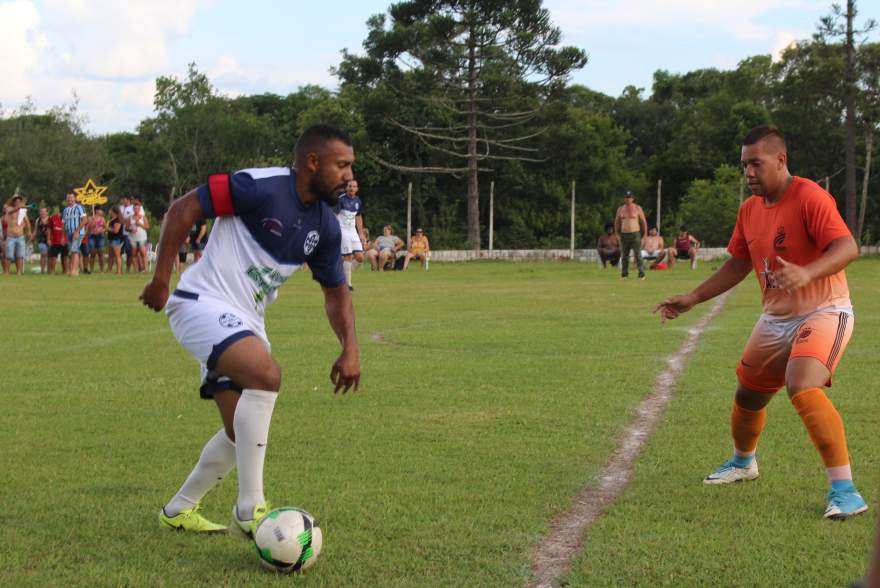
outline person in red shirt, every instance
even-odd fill
[[[68,262],[67,241],[63,221],[60,214],[60,209],[56,208],[55,214],[49,217],[48,222],[48,242],[49,246],[48,267],[48,273],[53,274],[55,270],[55,264],[59,254],[61,257],[63,274],[66,274],[68,270]]]
[[[824,518],[842,519],[865,512],[868,507],[854,485],[842,418],[822,388],[831,385],[831,379],[853,331],[853,314],[844,268],[859,255],[856,243],[839,213],[834,198],[814,182],[789,174],[785,139],[776,127],[761,126],[751,130],[742,143],[742,164],[752,195],[741,205],[728,250],[732,256],[714,274],[689,293],[668,298],[655,307],[664,322],[734,287],[754,269],[762,291],[763,313],[755,325],[736,370],[739,382],[731,416],[734,456],[703,480],[707,484],[721,484],[758,478],[756,447],[766,419],[766,405],[783,385],[822,459],[831,485]]]

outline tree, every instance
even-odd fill
[[[699,179],[692,182],[681,203],[680,213],[681,219],[691,233],[696,234],[701,241],[717,246],[727,243],[735,224],[739,203],[740,184],[742,173],[739,168],[728,164],[723,164],[715,170],[713,181]]]
[[[854,29],[854,20],[857,13],[854,0],[847,0],[845,14],[839,4],[832,4],[832,14],[822,18],[816,38],[822,43],[830,39],[843,37],[845,50],[844,84],[846,97],[845,116],[846,139],[845,146],[846,162],[845,219],[853,235],[858,232],[856,213],[856,172],[855,168],[856,116],[855,108],[857,91],[856,84],[856,36],[862,37],[875,28],[876,23],[869,19],[861,30]]]
[[[564,86],[570,72],[586,65],[587,55],[576,47],[558,47],[562,33],[550,22],[550,15],[539,0],[410,0],[391,5],[388,12],[392,25],[386,29],[386,16],[377,14],[367,21],[370,30],[364,44],[367,56],[359,57],[346,53],[337,72],[344,84],[356,84],[364,91],[375,90],[395,105],[385,113],[385,123],[409,135],[440,161],[436,164],[399,165],[381,158],[383,165],[405,172],[447,173],[467,176],[467,236],[470,248],[480,249],[479,171],[492,171],[485,163],[505,161],[542,161],[540,154],[527,143],[542,131],[523,127],[535,117],[547,95]],[[400,109],[400,101],[411,101],[415,108]],[[408,120],[399,115],[408,112],[418,114]]]

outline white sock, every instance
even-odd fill
[[[222,427],[206,444],[202,451],[198,462],[178,492],[164,508],[166,516],[174,517],[182,511],[193,507],[221,480],[234,468],[236,458],[235,445],[226,434]]]
[[[351,273],[352,273],[352,261],[343,261],[344,272],[346,279],[347,285],[350,286],[352,285]]]
[[[263,469],[270,421],[277,396],[277,392],[247,389],[242,392],[236,408],[233,422],[236,439],[236,463],[238,472],[239,488],[237,503],[238,515],[241,520],[250,520],[253,516],[254,505],[265,501],[263,490]]]

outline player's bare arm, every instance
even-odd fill
[[[688,311],[695,305],[715,297],[737,285],[752,271],[752,265],[750,260],[731,257],[717,271],[688,294],[675,295],[665,300],[656,306],[653,312],[659,311],[663,322],[676,318],[681,314]]]
[[[858,247],[852,235],[836,239],[830,243],[822,256],[806,266],[801,266],[787,261],[780,257],[776,258],[782,267],[774,272],[781,287],[789,291],[794,291],[806,285],[811,281],[832,275],[843,269],[851,262],[858,257]]]
[[[162,225],[158,246],[158,253],[154,275],[151,281],[147,283],[139,297],[143,304],[157,312],[164,307],[169,295],[169,283],[174,260],[177,256],[180,247],[186,238],[190,229],[197,219],[202,218],[204,214],[195,189],[180,198],[176,199],[169,208]]]
[[[344,394],[350,390],[358,391],[360,374],[359,352],[356,334],[354,312],[350,295],[346,283],[333,288],[323,288],[325,299],[325,310],[331,326],[342,346],[342,352],[331,368],[330,378],[335,387],[334,394],[342,390]]]
[[[641,232],[643,236],[648,236],[648,229],[646,217],[642,208],[640,206],[638,207],[639,213],[639,220],[641,228]]]

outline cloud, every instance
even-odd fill
[[[188,30],[198,5],[198,0],[153,0],[149,2],[120,2],[116,0],[46,0],[44,15],[47,28],[52,32],[58,69],[68,74],[72,72],[84,77],[115,79],[142,79],[155,76],[168,69],[171,63],[170,44]]]
[[[28,0],[15,0],[0,3],[0,53],[3,57],[0,61],[0,101],[7,104],[20,102],[34,91],[32,80],[33,74],[40,69],[41,58],[48,45],[47,35],[40,29],[40,15],[34,3]]]
[[[727,0],[641,0],[596,0],[591,2],[588,9],[581,3],[575,3],[564,0],[546,0],[545,5],[550,11],[554,22],[564,29],[567,39],[585,39],[593,32],[606,31],[611,27],[642,28],[656,30],[664,28],[683,31],[712,31],[713,35],[731,35],[737,39],[746,41],[765,40],[772,36],[772,29],[761,23],[759,17],[770,12],[815,5],[814,0],[742,0],[735,2]]]

